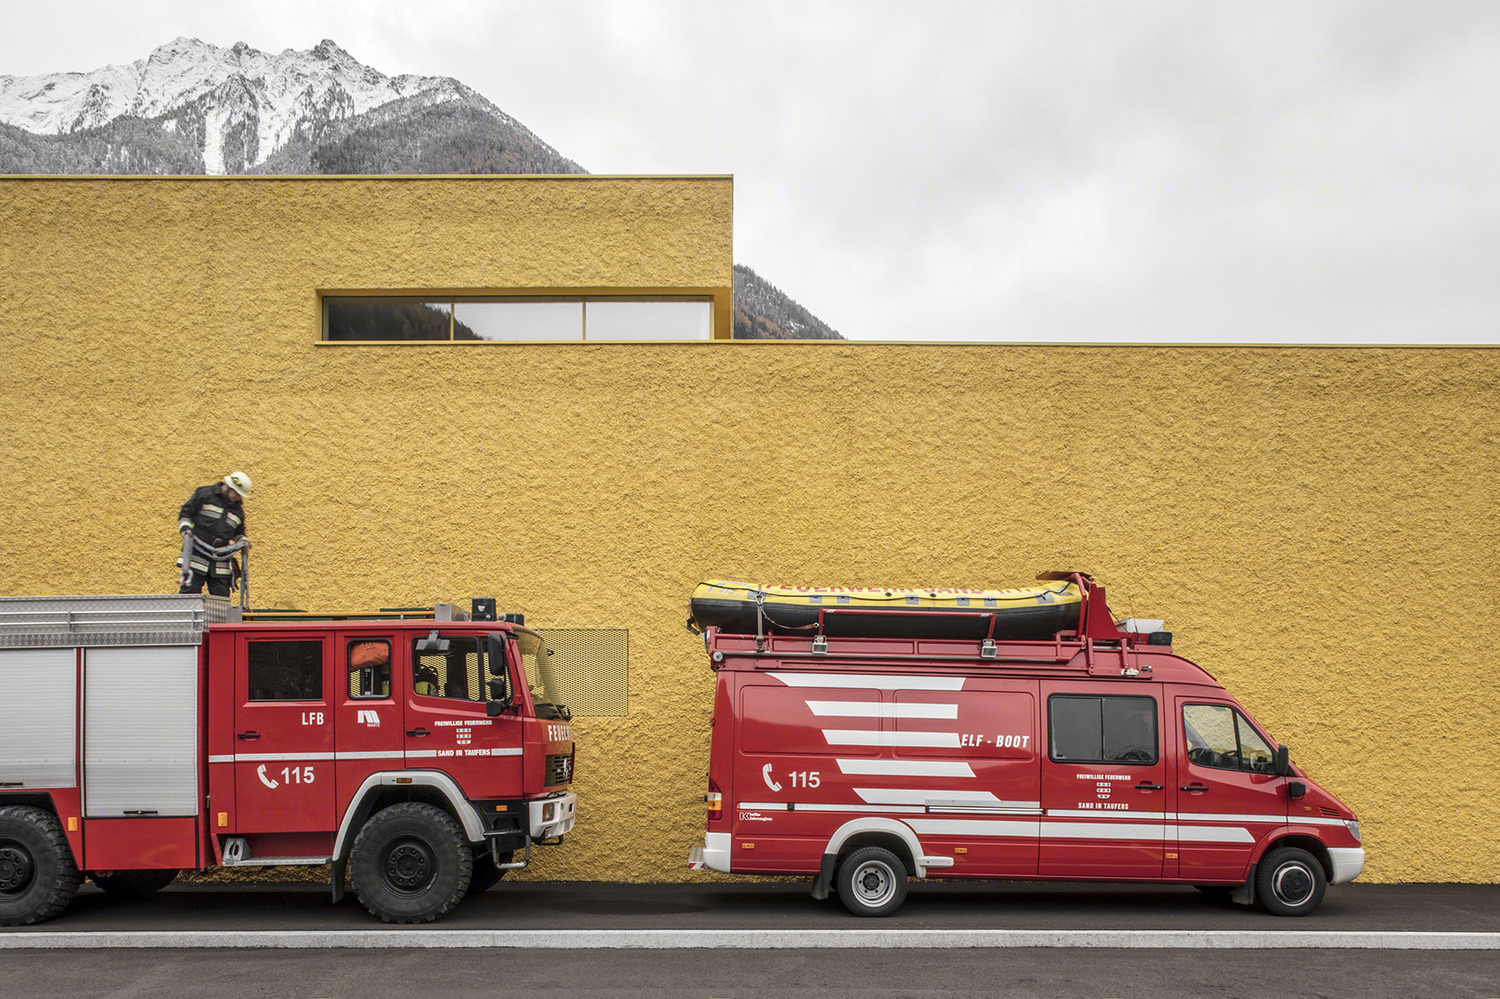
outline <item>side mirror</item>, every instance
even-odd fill
[[[492,675],[485,684],[488,695],[486,714],[491,717],[497,716],[513,708],[514,694],[511,688],[509,669],[505,654],[505,641],[501,634],[489,634],[486,639],[486,650],[488,657],[488,670]]]
[[[1284,745],[1278,745],[1274,755],[1273,772],[1276,777],[1290,776],[1292,772],[1289,759],[1289,749]]]
[[[1301,781],[1290,781],[1287,786],[1289,794],[1292,799],[1299,799],[1307,793],[1307,786]]]

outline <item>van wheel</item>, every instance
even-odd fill
[[[1256,870],[1256,895],[1263,908],[1270,913],[1283,916],[1304,916],[1315,910],[1321,902],[1326,889],[1326,880],[1322,864],[1306,851],[1293,847],[1284,847],[1272,851],[1263,858]]]
[[[848,911],[858,916],[871,917],[885,916],[900,907],[906,894],[908,874],[904,865],[894,853],[881,847],[870,846],[855,850],[840,863],[836,877],[838,896]]]
[[[111,895],[137,897],[148,895],[159,891],[174,881],[179,873],[177,869],[164,869],[162,870],[132,870],[105,872],[90,872],[88,876],[99,888]]]
[[[29,925],[49,919],[61,912],[73,898],[82,880],[61,825],[51,812],[31,806],[0,806],[0,925]]]
[[[416,923],[436,920],[454,908],[466,893],[473,873],[473,854],[455,818],[435,806],[414,802],[401,802],[375,813],[360,831],[354,843],[350,874],[353,887],[366,908],[385,922]]]

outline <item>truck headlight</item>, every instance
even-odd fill
[[[1362,843],[1360,824],[1357,820],[1345,820],[1344,824],[1357,843]]]
[[[556,812],[556,806],[555,802],[549,802],[544,804],[542,812],[542,818],[543,822],[550,822],[555,818]]]

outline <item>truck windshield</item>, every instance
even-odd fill
[[[517,627],[515,634],[537,718],[567,718],[566,710],[559,702],[557,679],[551,661],[551,655],[539,634]]]

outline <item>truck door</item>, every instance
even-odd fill
[[[342,817],[353,795],[372,772],[404,768],[403,710],[398,681],[406,671],[407,646],[397,640],[394,632],[385,634],[363,632],[341,634],[336,642],[342,662],[341,677],[336,697],[335,737],[338,755],[335,780],[338,814]]]
[[[1272,748],[1236,705],[1210,697],[1179,695],[1175,699],[1182,730],[1175,783],[1179,786],[1177,831],[1180,877],[1213,880],[1244,880],[1256,844],[1266,833],[1286,822],[1288,800],[1283,789],[1284,780],[1275,776]]]
[[[242,833],[309,832],[334,830],[334,722],[329,699],[337,694],[330,637],[316,634],[289,632],[238,636],[235,659],[235,739],[236,831]]]
[[[1169,764],[1163,751],[1158,685],[1138,682],[1105,683],[1043,682],[1043,709],[1048,751],[1041,758],[1043,815],[1041,831],[1039,874],[1046,876],[1093,878],[1161,878],[1164,864],[1167,813],[1171,803]]]
[[[441,770],[455,779],[469,800],[487,800],[518,797],[522,794],[523,718],[514,710],[493,717],[486,714],[490,679],[500,679],[513,692],[517,690],[510,661],[494,663],[485,635],[434,631],[410,640],[411,682],[405,704],[405,756],[407,768]],[[501,644],[513,651],[514,641]]]

